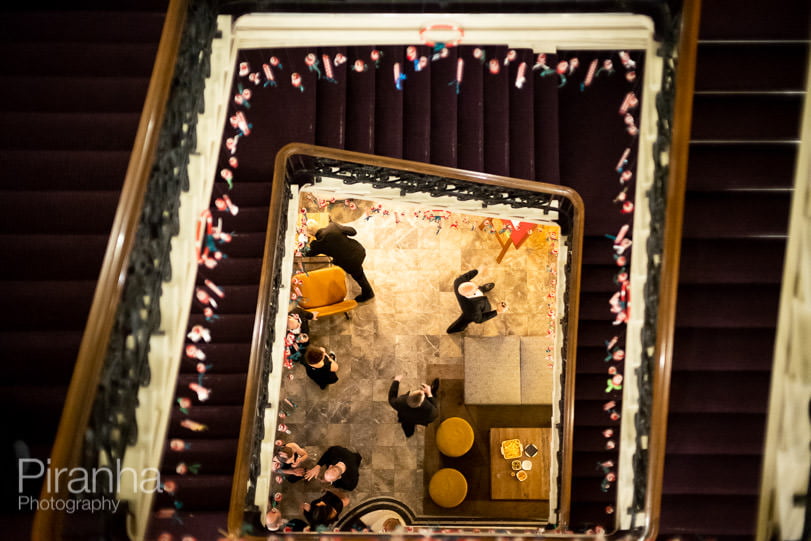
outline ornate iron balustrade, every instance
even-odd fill
[[[654,349],[657,341],[657,327],[662,265],[662,256],[664,252],[665,216],[667,208],[667,185],[671,170],[666,160],[671,146],[676,74],[677,68],[676,55],[682,18],[669,16],[667,24],[663,24],[664,39],[659,52],[663,62],[661,90],[656,97],[657,125],[657,136],[652,148],[654,167],[653,184],[646,195],[650,211],[650,231],[647,240],[647,275],[644,294],[644,323],[641,331],[642,361],[636,372],[639,399],[638,410],[634,418],[636,448],[633,457],[634,488],[631,513],[632,521],[631,529],[641,526],[634,523],[638,513],[645,511],[647,491],[647,475],[649,467],[649,447],[643,443],[650,437],[653,402],[653,380],[655,369]]]
[[[84,439],[82,466],[88,470],[122,460],[128,446],[134,444],[139,436],[136,418],[139,388],[150,383],[150,370],[148,359],[151,337],[160,332],[161,317],[159,303],[163,284],[173,276],[170,261],[171,238],[178,234],[180,194],[189,189],[188,162],[197,145],[195,128],[198,116],[204,109],[203,90],[210,68],[211,45],[216,29],[215,1],[190,2],[172,82],[172,87],[158,141],[155,162],[152,166],[138,229],[129,262],[123,295],[118,307],[105,361]],[[100,493],[94,496],[115,497],[117,479],[109,486],[98,486]]]

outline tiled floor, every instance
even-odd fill
[[[366,273],[376,292],[374,300],[355,309],[350,320],[339,314],[311,322],[311,345],[323,345],[337,354],[339,381],[323,391],[307,377],[303,367],[297,365],[290,371],[294,379],[283,378],[282,396],[290,399],[299,406],[284,420],[292,434],[281,434],[283,440],[299,443],[316,460],[330,444],[351,447],[363,455],[359,486],[350,494],[352,506],[374,496],[391,496],[404,502],[420,515],[426,493],[423,474],[424,428],[418,427],[415,436],[406,439],[386,398],[393,376],[403,374],[402,393],[426,380],[427,368],[445,378],[464,379],[460,334],[448,335],[444,330],[460,314],[451,285],[457,275],[474,268],[479,269],[478,283],[495,282],[495,288],[489,294],[491,302],[506,301],[510,311],[480,325],[471,324],[465,334],[479,336],[506,334],[549,336],[551,305],[546,296],[556,281],[557,227],[540,225],[518,250],[511,246],[500,265],[495,260],[501,249],[492,231],[478,228],[483,218],[461,215],[438,215],[408,206],[397,208],[388,203],[353,201],[354,209],[342,200],[320,209],[313,195],[304,195],[301,203],[311,217],[326,225],[328,212],[335,220],[357,228],[357,239],[367,248]],[[319,481],[274,484],[272,491],[282,493],[281,509],[285,517],[300,517],[300,505],[321,495],[323,487]],[[350,278],[350,298],[360,291]]]

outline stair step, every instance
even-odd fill
[[[578,346],[577,351],[577,370],[578,378],[580,374],[607,374],[607,371],[610,366],[615,366],[622,372],[622,362],[612,361],[605,361],[606,353],[606,348],[603,346]],[[608,335],[606,339],[612,338]]]
[[[702,4],[699,34],[699,40],[742,40],[747,41],[770,40],[807,40],[809,36],[809,4],[803,0],[778,0],[769,4],[769,9],[765,11],[759,2],[749,0],[742,2],[738,0],[714,0],[706,5]],[[734,13],[734,17],[729,16]]]
[[[128,166],[130,150],[114,150],[108,151],[15,149],[17,150],[1,149],[0,160],[4,165],[6,173],[0,180],[0,186],[3,190],[40,191],[50,190],[61,191],[71,191],[120,189]]]
[[[173,495],[163,492],[156,493],[154,505],[154,509],[173,508],[175,500],[183,503],[183,509],[194,510],[196,515],[197,510],[204,511],[221,511],[229,508],[232,482],[232,475],[206,475],[202,474],[195,476],[177,476],[171,475],[161,476],[161,483],[174,482],[177,488]],[[196,522],[194,519],[188,522]]]
[[[766,284],[753,288],[746,285],[735,284],[729,285],[714,284],[708,285],[685,285],[680,286],[676,320],[676,327],[698,327],[723,328],[735,327],[744,328],[773,328],[776,322],[781,287],[777,284]]]
[[[485,67],[483,79],[483,100],[484,152],[484,169],[488,174],[510,176],[509,165],[510,146],[509,131],[509,88],[508,71],[500,68],[496,73]],[[496,62],[498,68],[507,53],[507,46],[485,46],[486,58]]]
[[[430,129],[430,163],[451,167],[456,167],[458,162],[458,104],[459,100],[456,82],[459,53],[459,47],[446,49],[448,55],[431,62]]]
[[[699,414],[671,412],[668,421],[667,456],[686,454],[719,455],[746,455],[761,456],[765,434],[766,415],[759,413],[719,413],[703,412]]]
[[[358,59],[366,69],[350,70],[347,77],[346,132],[346,149],[364,153],[374,153],[375,147],[376,73],[375,61],[370,56],[374,48],[370,46],[348,47],[348,63],[355,64]]]
[[[509,104],[509,171],[511,177],[532,180],[536,179],[535,162],[535,125],[536,121],[535,108],[535,95],[534,86],[537,79],[533,75],[534,55],[532,49],[514,49],[515,58],[510,60],[507,73]],[[523,71],[523,80],[518,79],[519,69]]]
[[[150,525],[147,539],[159,539],[161,534],[165,533],[173,536],[172,538],[182,539],[183,536],[192,536],[197,539],[206,539],[212,532],[223,531],[227,531],[227,507],[216,511],[208,511],[202,510],[194,512],[194,520],[186,520],[183,524],[179,524],[175,518],[154,518]]]
[[[12,311],[4,311],[0,317],[0,327],[7,331],[14,330],[28,331],[63,330],[80,330],[84,328],[96,285],[96,280],[80,281],[56,281],[51,280],[35,282],[15,281],[0,282],[0,294],[10,305],[16,308]]]
[[[229,285],[226,290],[224,299],[219,298],[214,295],[211,296],[216,300],[218,306],[214,310],[217,315],[222,316],[229,314],[255,314],[257,307],[257,300],[259,287],[257,283],[247,285]],[[205,306],[196,300],[192,307],[192,314],[202,313]],[[202,281],[202,276],[198,278]],[[203,285],[198,282],[198,286]]]
[[[143,107],[143,101],[149,81],[148,77],[115,78],[109,77],[60,77],[44,74],[40,76],[0,76],[0,102],[7,111],[46,113],[123,113],[140,112]]]
[[[576,380],[576,384],[575,397],[577,401],[582,400],[621,400],[622,397],[620,391],[605,392],[606,382],[610,377],[606,374],[582,374],[578,372]]]
[[[71,331],[0,331],[0,348],[5,358],[13,362],[7,363],[5,372],[10,382],[21,383],[30,379],[32,366],[37,366],[36,381],[41,384],[67,385],[72,377],[76,356],[82,337],[83,331],[78,329]]]
[[[407,78],[404,82],[403,103],[403,117],[402,124],[403,128],[402,157],[407,160],[429,163],[431,147],[431,112],[432,108],[431,97],[432,67],[430,60],[432,49],[424,45],[414,46],[417,61],[410,61],[405,57],[404,70]],[[423,67],[419,60],[424,57],[427,63]]]
[[[759,284],[777,285],[782,281],[785,240],[777,238],[731,239],[690,239],[682,246],[679,278],[680,284],[749,284],[756,288]]]
[[[744,238],[762,236],[786,236],[791,199],[790,192],[770,192],[752,193],[742,192],[720,193],[709,193],[689,192],[686,197],[683,237],[691,239],[698,238]],[[718,215],[723,215],[726,219],[718,220]]]
[[[774,347],[775,327],[750,328],[733,326],[727,327],[680,327],[676,328],[674,337],[675,343],[673,358],[673,371],[733,371],[737,372],[752,371],[768,371],[771,366]]]
[[[621,400],[606,394],[602,397],[593,390],[587,393],[595,398],[585,398],[577,397],[575,420],[575,426],[578,430],[582,427],[587,427],[598,428],[602,430],[606,428],[613,428],[616,432],[619,428],[621,420],[613,421],[609,418],[609,414],[603,409],[605,404],[611,401],[616,403],[616,411],[621,411]]]
[[[54,271],[53,266],[58,263],[60,280],[96,280],[99,274],[108,239],[106,235],[57,235],[41,234],[35,235],[20,234],[16,235],[0,235],[0,243],[4,248],[4,252],[9,261],[15,261],[14,265],[0,267],[0,280],[21,280],[36,281],[53,279]]]
[[[0,68],[5,76],[39,76],[45,74],[51,77],[126,77],[150,77],[157,49],[157,40],[152,36],[153,43],[129,43],[115,44],[100,42],[89,43],[61,42],[31,42],[1,43],[0,48],[4,53],[0,57]],[[107,26],[120,30],[123,25],[116,24]],[[25,63],[18,60],[25,59]]]
[[[698,535],[713,535],[717,534],[745,536],[752,536],[755,529],[758,512],[758,495],[725,495],[721,497],[717,495],[693,494],[664,494],[662,497],[661,510],[660,535],[666,531],[673,535],[685,534]]]
[[[461,45],[458,53],[465,66],[463,81],[459,88],[460,91],[457,104],[458,117],[457,138],[459,147],[458,152],[458,168],[473,171],[484,171],[484,118],[482,114],[484,103],[483,98],[484,70],[474,70],[469,68],[478,64],[480,60],[473,55],[478,48],[470,45]]]
[[[259,280],[263,260],[259,257],[248,258],[246,257],[233,257],[230,250],[231,244],[222,246],[222,251],[226,253],[229,257],[222,259],[214,269],[207,269],[199,271],[199,276],[209,279],[219,286],[227,286],[251,284],[257,284]]]
[[[247,373],[251,348],[251,343],[230,343],[220,339],[219,336],[212,336],[212,340],[218,339],[211,343],[200,342],[195,345],[206,354],[206,363],[214,365],[211,371],[220,374],[230,374]],[[197,360],[184,356],[181,363],[180,372],[186,374],[196,374]]]
[[[164,454],[164,462],[161,468],[161,472],[176,472],[178,463],[182,462],[189,466],[196,464],[200,465],[199,473],[206,474],[232,474],[237,452],[237,446],[232,438],[225,439],[196,439],[188,442],[188,448],[178,452],[170,447],[170,441],[167,439]],[[194,473],[188,473],[189,477]]]
[[[405,52],[402,46],[384,46],[378,48],[382,53],[380,60],[379,68],[374,68],[374,88],[375,92],[374,103],[374,114],[372,119],[374,147],[374,154],[395,158],[403,158],[404,90],[407,86],[408,80],[400,81],[401,91],[393,83],[395,65],[399,65],[400,74],[405,76]],[[368,68],[372,71],[374,63]]]
[[[192,313],[189,317],[189,327],[196,325],[201,325],[210,329],[213,341],[214,339],[219,343],[223,342],[246,343],[251,344],[253,325],[255,318],[255,314],[229,314],[219,315],[211,321],[206,321],[204,317],[200,314]]]
[[[613,452],[608,452],[604,450],[580,452],[576,453],[573,459],[572,468],[572,475],[582,480],[590,478],[595,479],[599,487],[599,481],[604,478],[605,474],[599,465],[612,459],[608,457],[614,454]],[[611,468],[615,473],[617,470],[617,460],[613,459],[615,466]]]
[[[691,191],[709,191],[718,192],[726,190],[759,189],[792,189],[794,173],[798,150],[798,145],[791,143],[694,143],[689,147],[689,173],[686,187]]]
[[[222,251],[226,253],[229,258],[251,258],[263,253],[265,242],[265,232],[246,232],[234,230],[232,240],[230,243],[221,246]],[[230,232],[230,229],[225,230]]]
[[[67,385],[47,385],[36,382],[21,382],[12,386],[4,385],[0,388],[0,406],[6,411],[25,412],[25,415],[10,415],[5,428],[5,432],[11,440],[21,440],[30,445],[45,444],[52,442],[61,417],[61,413],[67,393]]]
[[[738,95],[733,94],[709,95],[696,93],[693,104],[693,117],[691,138],[698,140],[798,140],[803,99],[803,95],[771,94]]]
[[[141,113],[111,113],[101,114],[71,113],[38,113],[0,112],[0,123],[6,128],[0,135],[0,148],[15,150],[78,150],[109,151],[131,150]]]
[[[670,411],[674,413],[692,413],[701,415],[707,413],[737,413],[762,414],[766,412],[768,406],[769,372],[676,372],[671,379]]]
[[[254,233],[264,233],[267,228],[268,213],[269,209],[267,206],[255,206],[249,207],[241,206],[237,216],[233,216],[225,214],[222,214],[223,230],[228,232],[233,231],[243,234]],[[222,245],[222,250],[226,252],[229,245]],[[241,203],[234,201],[238,205]]]
[[[695,91],[715,91],[719,90],[732,91],[805,91],[805,84],[802,71],[795,68],[805,63],[808,52],[808,44],[798,43],[744,43],[707,42],[698,44],[696,62]],[[768,76],[764,77],[762,72],[752,66],[768,66]]]
[[[326,78],[326,68],[323,68],[325,72],[325,77],[319,79],[317,85],[316,144],[333,148],[343,149],[345,145],[346,125],[346,106],[347,80],[350,64],[346,62],[335,65],[336,55],[340,54],[346,57],[348,52],[346,47],[323,47],[318,49],[318,55],[323,65],[323,55],[327,55],[332,73],[332,82]]]
[[[664,494],[677,494],[750,495],[757,496],[759,492],[761,457],[757,455],[727,455],[723,456],[711,455],[668,455],[666,459],[663,486]]]
[[[576,455],[583,453],[589,453],[593,454],[598,453],[600,457],[604,457],[606,451],[613,451],[606,448],[606,443],[610,440],[617,444],[621,431],[619,425],[615,426],[578,426],[573,439],[573,450]],[[611,429],[611,434],[609,438],[604,433],[606,429]],[[599,459],[604,461],[604,458]]]
[[[168,438],[179,438],[191,443],[192,448],[200,445],[196,440],[231,438],[237,440],[241,423],[242,405],[200,405],[196,404],[190,411],[189,415],[182,414],[177,407],[172,410],[168,431]],[[207,426],[206,430],[196,431],[181,427],[180,422],[187,418]]]
[[[115,191],[85,191],[81,192],[53,191],[43,192],[5,191],[0,194],[7,208],[0,218],[0,229],[6,234],[57,234],[92,235],[109,233],[119,199],[119,193]],[[92,213],[93,219],[88,219],[88,213]]]
[[[177,396],[192,396],[194,404],[190,409],[190,416],[193,418],[200,405],[207,407],[214,407],[224,405],[237,405],[241,406],[244,400],[247,377],[247,373],[221,373],[217,370],[218,365],[212,357],[204,362],[210,367],[204,377],[202,385],[207,388],[212,389],[210,396],[203,404],[198,401],[194,392],[189,389],[187,385],[198,383],[198,375],[180,374],[177,381]]]
[[[123,43],[143,43],[155,47],[163,26],[164,16],[168,0],[130,1],[130,8],[125,1],[115,3],[115,10],[110,10],[110,4],[102,1],[95,3],[83,0],[71,10],[61,11],[15,10],[14,17],[4,17],[1,25],[3,41],[20,41],[36,40],[49,43],[52,47],[64,41],[81,42],[85,44],[125,42]],[[120,24],[122,12],[126,12],[127,24]]]

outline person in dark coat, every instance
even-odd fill
[[[398,374],[391,383],[388,396],[389,404],[398,412],[398,420],[401,424],[406,437],[410,437],[414,434],[416,425],[426,426],[438,418],[438,410],[435,399],[439,384],[439,380],[435,379],[431,386],[422,383],[420,388],[398,396],[399,386],[402,376]]]
[[[350,275],[357,282],[361,289],[361,294],[354,298],[358,302],[364,302],[374,298],[374,292],[364,272],[363,265],[366,254],[365,248],[356,240],[348,237],[357,235],[357,231],[351,227],[332,222],[327,226],[319,230],[312,220],[308,225],[308,232],[315,238],[310,242],[308,254],[313,255],[323,254],[332,257],[334,263]]]
[[[349,498],[335,491],[327,489],[322,496],[302,506],[303,514],[309,525],[310,531],[322,531],[329,525],[336,521],[339,517],[343,509],[349,502]]]
[[[323,480],[331,484],[334,488],[346,491],[352,491],[357,487],[359,479],[359,469],[362,459],[360,454],[344,447],[338,446],[332,446],[326,450],[316,465],[305,473],[305,479],[309,481],[323,474]]]
[[[493,310],[488,299],[485,294],[494,288],[494,283],[489,283],[479,286],[471,281],[478,273],[477,268],[455,278],[453,285],[457,300],[462,312],[459,318],[448,327],[447,333],[451,334],[464,331],[471,322],[482,323],[489,320],[506,311],[507,307],[505,303],[500,303],[497,308]]]
[[[321,389],[326,389],[327,386],[338,381],[338,377],[337,373],[339,366],[336,360],[336,356],[334,352],[327,352],[325,348],[314,346],[309,346],[304,355],[304,364],[307,375],[318,384]]]

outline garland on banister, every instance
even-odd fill
[[[150,338],[159,330],[161,317],[159,305],[163,282],[170,280],[172,271],[169,257],[172,237],[179,232],[178,212],[181,192],[189,189],[187,163],[196,146],[195,134],[198,115],[204,108],[203,91],[208,73],[211,45],[216,29],[216,17],[209,2],[192,2],[177,59],[168,102],[136,236],[128,265],[126,282],[115,320],[91,415],[85,434],[83,453],[83,466],[86,471],[124,459],[127,447],[137,441],[138,430],[136,416],[139,388],[150,382],[148,358]],[[103,496],[114,497],[119,487],[102,483],[96,488]],[[103,529],[115,527],[101,513],[98,518]]]

